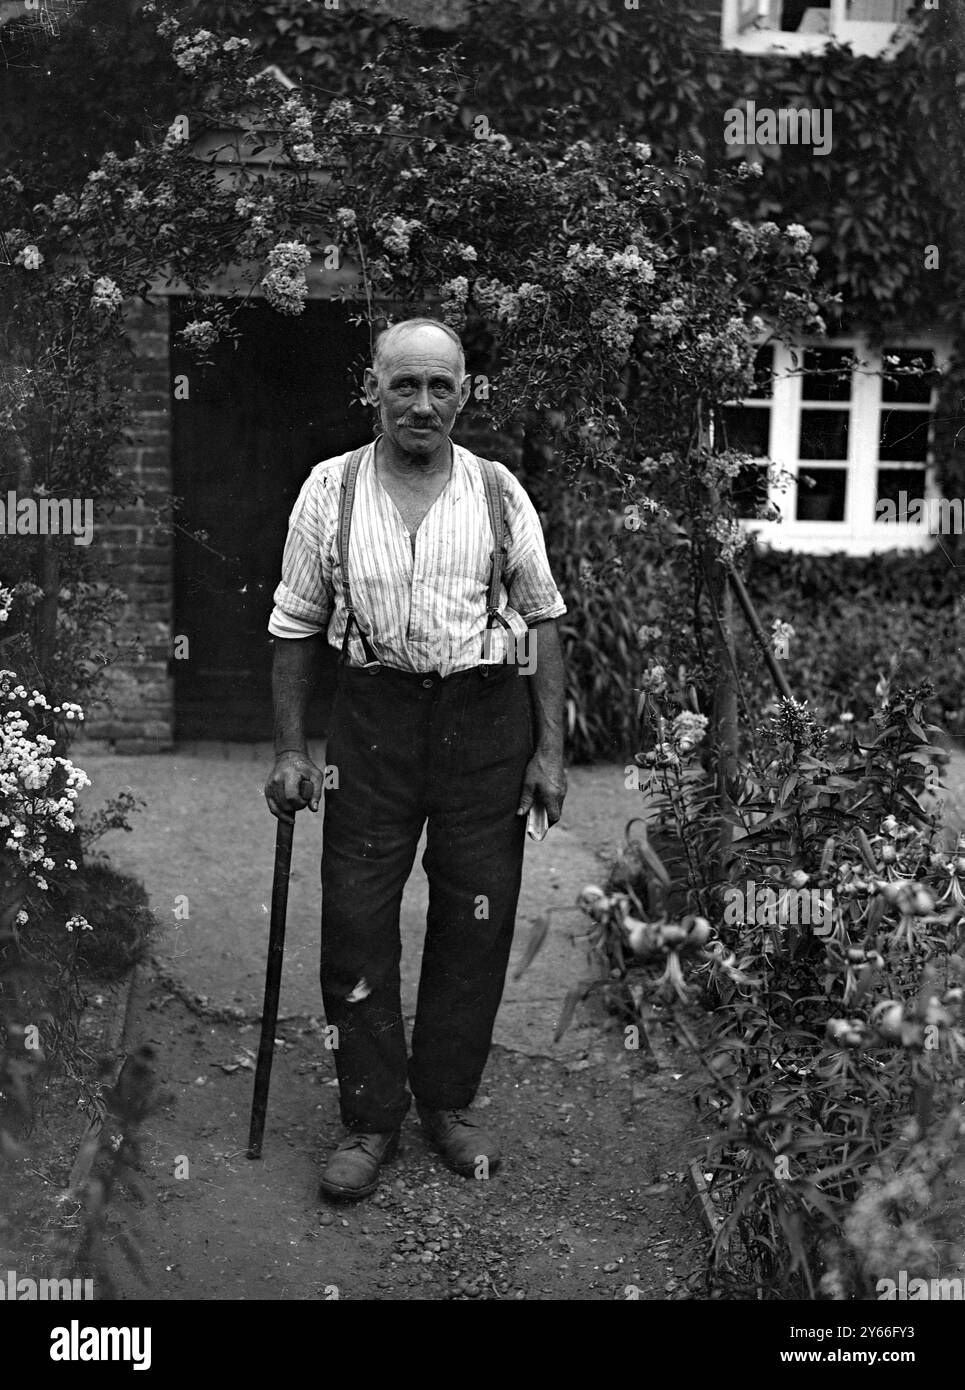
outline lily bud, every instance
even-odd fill
[[[874,1025],[881,1036],[890,1041],[897,1041],[901,1039],[902,1025],[904,1016],[902,1003],[891,1000],[886,1000],[878,1004],[873,1011],[871,1017]]]

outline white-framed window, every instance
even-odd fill
[[[911,0],[827,0],[823,3],[812,3],[808,0],[722,0],[722,47],[753,53],[775,52],[800,53],[823,47],[832,41],[851,44],[855,53],[867,56],[879,55],[892,43],[913,7]]]
[[[720,444],[774,461],[785,476],[769,483],[767,465],[749,465],[738,489],[746,526],[774,549],[865,554],[893,549],[926,549],[955,512],[940,513],[932,455],[931,423],[941,374],[950,356],[950,341],[931,334],[918,334],[873,349],[860,335],[789,345],[769,342],[759,350],[756,388],[742,400],[722,407]],[[777,510],[780,520],[759,520],[756,514],[765,502]]]

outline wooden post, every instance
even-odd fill
[[[731,793],[737,771],[739,748],[738,697],[736,674],[736,657],[733,630],[733,598],[725,566],[716,559],[713,565],[713,596],[717,619],[715,626],[716,660],[718,681],[714,707],[714,734],[717,750],[717,781],[718,805],[721,812],[730,811]],[[720,823],[719,849],[722,856],[730,848],[734,827],[725,816]]]
[[[731,790],[736,774],[739,751],[738,697],[733,629],[733,600],[728,578],[727,566],[720,560],[713,542],[704,543],[703,568],[713,615],[715,660],[717,680],[711,723],[711,745],[715,751],[718,808],[725,814],[731,807]],[[714,411],[701,399],[697,404],[695,436],[700,446],[712,450],[714,442]],[[721,859],[732,843],[733,828],[728,817],[722,814],[718,844]],[[708,512],[721,516],[722,510],[716,488],[705,485],[704,490]]]

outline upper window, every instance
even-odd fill
[[[783,50],[793,54],[821,47],[832,41],[851,44],[856,54],[879,55],[894,39],[901,24],[915,7],[909,0],[828,0],[824,3],[811,3],[807,0],[722,0],[722,40],[724,47],[759,53]]]
[[[722,444],[777,463],[784,476],[769,483],[767,465],[747,465],[737,487],[740,508],[749,525],[774,547],[824,553],[841,550],[857,553],[928,546],[949,520],[934,483],[930,452],[932,413],[947,345],[920,339],[874,349],[858,337],[795,347],[771,343],[759,349],[756,384],[744,399],[722,408]],[[768,503],[781,521],[757,520]]]

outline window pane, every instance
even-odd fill
[[[814,4],[807,0],[770,0],[770,20],[768,27],[804,33],[828,33],[830,25],[830,2]]]
[[[928,349],[897,349],[885,348],[883,354],[882,401],[892,403],[930,403],[933,385],[938,376],[934,364],[934,352]]]
[[[899,22],[908,14],[912,7],[908,0],[846,0],[845,18],[849,21]]]
[[[930,411],[882,411],[879,450],[879,459],[883,461],[902,462],[924,462],[927,458]]]
[[[758,457],[766,457],[768,453],[770,418],[770,409],[761,407],[727,406],[722,408],[721,415],[724,433],[723,447],[741,450]]]
[[[800,469],[797,490],[796,519],[800,521],[840,521],[844,519],[845,507],[847,470],[842,468]]]
[[[877,500],[892,502],[899,513],[910,507],[913,500],[924,497],[925,477],[925,470],[918,468],[908,469],[878,469]],[[876,509],[875,519],[878,524],[887,524],[888,516],[879,514]]]
[[[774,354],[772,345],[767,345],[760,348],[756,354],[754,367],[755,379],[754,386],[747,391],[745,399],[759,399],[771,397],[773,388]]]
[[[741,518],[757,518],[768,499],[768,470],[766,465],[746,465],[739,473],[733,484],[733,493],[736,515]]]
[[[803,409],[801,415],[798,457],[803,460],[847,460],[848,450],[849,412],[845,410],[811,410]]]
[[[833,349],[806,349],[803,360],[802,399],[814,401],[845,401],[851,398],[851,376],[854,364],[854,354],[852,350]]]

